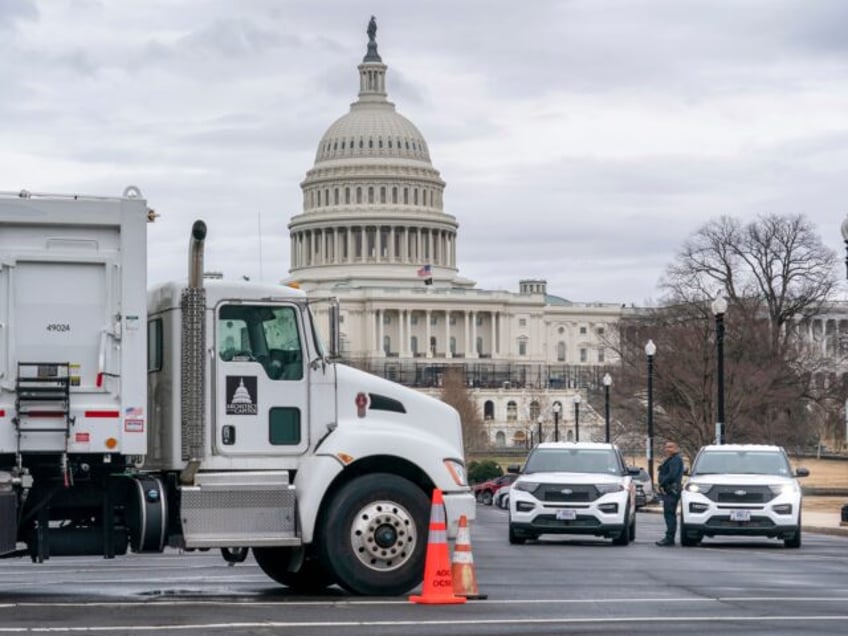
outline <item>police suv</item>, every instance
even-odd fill
[[[509,540],[511,544],[521,544],[542,534],[580,534],[611,538],[616,545],[626,545],[636,537],[635,488],[632,477],[639,469],[628,469],[617,447],[607,443],[589,443],[553,442],[539,444],[530,452],[523,469],[509,491]]]
[[[766,445],[710,445],[702,448],[696,457],[681,497],[681,545],[696,546],[704,536],[732,535],[762,536],[782,539],[786,548],[798,548],[801,544],[801,488],[796,478],[808,476],[810,471],[800,467],[793,473],[787,455],[781,447]]]

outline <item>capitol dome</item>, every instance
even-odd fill
[[[376,25],[373,19],[368,31],[369,39],[367,53],[358,68],[360,81],[358,99],[350,105],[350,111],[331,124],[319,142],[313,166],[302,183],[303,212],[292,217],[289,227],[291,239],[291,278],[306,290],[342,286],[420,286],[423,280],[438,287],[470,287],[474,282],[459,278],[456,263],[456,237],[458,226],[455,218],[443,211],[444,182],[432,164],[425,137],[411,121],[397,112],[386,91],[386,66],[377,52]]]

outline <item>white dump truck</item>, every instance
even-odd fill
[[[331,303],[328,328],[319,330],[304,292],[284,286],[203,279],[204,222],[195,222],[189,239],[187,283],[166,283],[146,290],[146,224],[156,218],[136,187],[127,188],[122,197],[98,197],[0,193],[0,556],[28,556],[37,562],[64,555],[118,555],[178,549],[220,549],[226,560],[241,561],[251,548],[260,568],[275,581],[297,589],[315,591],[336,583],[357,594],[401,595],[422,581],[432,490],[442,490],[450,537],[455,535],[460,515],[474,519],[474,500],[466,481],[460,419],[454,408],[418,392],[335,362],[338,339],[338,306]],[[319,336],[329,332],[327,348]]]

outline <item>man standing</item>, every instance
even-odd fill
[[[663,511],[666,527],[666,536],[661,540],[655,543],[660,546],[674,546],[677,526],[676,512],[680,498],[684,465],[679,453],[679,446],[674,441],[667,441],[664,446],[666,458],[659,467],[658,482],[658,489],[663,499]]]

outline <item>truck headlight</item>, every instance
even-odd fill
[[[445,459],[444,464],[448,472],[458,487],[459,486],[464,487],[468,485],[467,480],[467,473],[464,465],[459,461],[451,459]]]
[[[685,488],[689,492],[705,494],[710,491],[713,486],[712,484],[696,483],[688,482]]]

